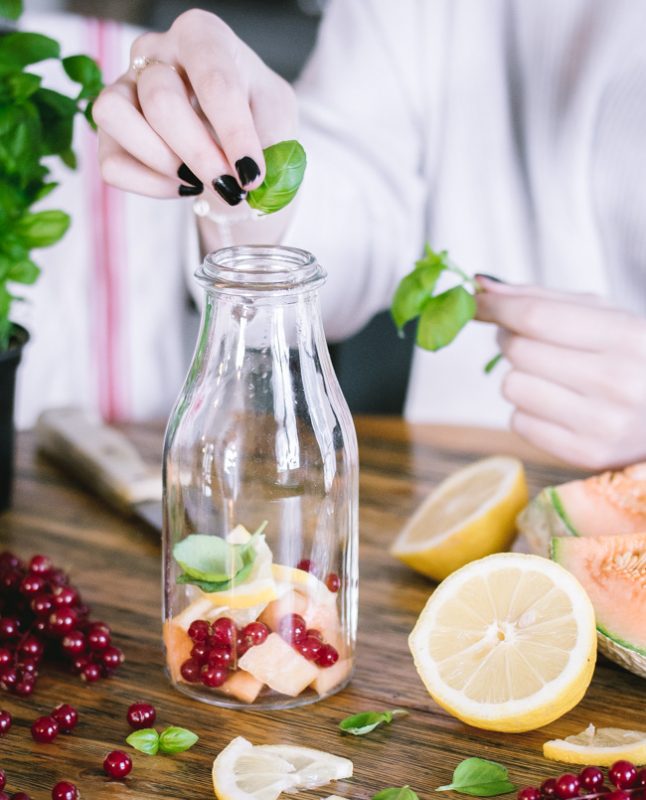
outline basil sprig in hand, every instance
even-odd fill
[[[266,168],[265,178],[260,186],[248,192],[247,201],[251,207],[264,214],[270,214],[280,210],[291,202],[295,196],[302,182],[307,162],[305,151],[300,143],[295,140],[286,140],[273,145],[263,150]]]

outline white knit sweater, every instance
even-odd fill
[[[359,0],[332,0],[312,59],[300,82],[304,142],[310,159],[298,215],[287,239],[314,252],[330,273],[324,297],[328,333],[338,339],[355,331],[378,310],[387,307],[398,279],[411,268],[426,239],[437,249],[447,249],[464,271],[489,273],[512,282],[535,282],[565,290],[603,293],[617,305],[646,315],[646,4],[641,0]],[[498,391],[503,370],[486,378],[481,367],[496,351],[493,330],[474,323],[447,349],[435,354],[416,351],[405,413],[411,419],[503,425],[508,411]]]

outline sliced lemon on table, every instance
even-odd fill
[[[265,745],[255,746],[242,737],[235,737],[214,760],[212,774],[215,795],[221,800],[275,800],[284,791],[295,791],[320,787],[332,781],[352,777],[353,766],[351,761],[319,750],[291,745]]]
[[[593,764],[601,766],[609,766],[618,760],[627,760],[639,765],[646,764],[646,731],[638,731],[616,728],[596,728],[591,724],[582,732],[562,739],[550,740],[543,745],[543,754],[545,758],[561,762],[580,765]]]
[[[439,581],[468,562],[508,548],[516,533],[515,518],[528,502],[528,492],[523,465],[517,458],[496,456],[478,461],[455,472],[433,490],[406,525],[391,548],[391,553],[409,566],[427,576]]]
[[[473,726],[497,731],[518,732],[538,728],[560,717],[578,703],[589,685],[595,665],[597,644],[594,610],[585,591],[573,575],[547,558],[517,553],[501,553],[474,561],[454,573],[438,586],[426,604],[409,638],[409,645],[419,674],[434,700],[454,716]]]

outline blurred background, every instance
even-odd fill
[[[180,13],[188,9],[197,7],[216,13],[229,24],[244,41],[252,47],[269,66],[288,80],[293,81],[298,75],[315,43],[318,25],[327,0],[213,0],[209,2],[190,2],[186,0],[24,0],[27,11],[63,10],[85,15],[120,20],[152,30],[166,30]],[[344,393],[353,413],[402,414],[415,338],[410,330],[404,339],[398,337],[388,311],[379,314],[360,332],[347,341],[330,345],[332,359]],[[194,337],[194,330],[186,333]]]

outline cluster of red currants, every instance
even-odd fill
[[[335,573],[332,572],[327,574],[323,582],[331,592],[337,593],[340,587],[340,577]],[[297,569],[314,574],[316,571],[313,561],[309,559],[301,559],[297,565]]]
[[[305,619],[299,614],[294,613],[284,616],[278,623],[278,634],[308,660],[315,662],[319,666],[325,668],[333,666],[338,660],[339,656],[338,652],[332,645],[324,642],[321,632],[315,629],[308,628]]]
[[[13,553],[3,552],[0,556],[0,687],[21,696],[28,696],[33,692],[43,656],[62,657],[70,663],[72,670],[88,683],[109,675],[120,666],[124,659],[122,650],[112,645],[110,628],[103,622],[92,622],[89,618],[90,609],[84,604],[78,591],[70,584],[68,576],[45,556],[36,554],[25,566]]]
[[[646,768],[639,770],[628,760],[618,760],[608,770],[608,781],[614,789],[606,785],[606,777],[599,767],[587,766],[577,775],[569,773],[544,781],[540,788],[526,787],[518,792],[518,800],[580,800],[584,798],[591,800],[598,798],[605,800],[646,800]]]
[[[40,717],[34,721],[31,727],[32,736],[37,743],[51,743],[59,733],[71,733],[78,723],[78,713],[70,704],[60,704],[49,715]],[[53,787],[51,796],[53,800],[79,800],[80,795],[75,785],[67,781],[60,781]],[[0,711],[0,736],[4,736],[9,732],[12,722],[11,715],[6,711]],[[5,791],[6,783],[6,773],[0,768],[0,800],[10,800],[10,795]],[[29,796],[23,792],[11,794],[11,800],[30,800]]]

